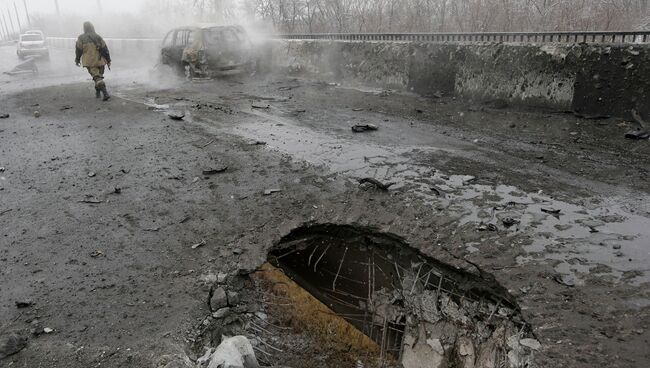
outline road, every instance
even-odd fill
[[[428,256],[478,274],[490,274],[513,295],[543,348],[534,360],[539,367],[648,367],[650,357],[646,348],[650,335],[650,180],[650,143],[622,138],[632,124],[618,119],[584,120],[567,113],[465,101],[451,97],[425,98],[410,94],[272,75],[188,82],[146,65],[117,62],[106,80],[115,97],[106,104],[94,99],[90,79],[72,64],[69,53],[54,49],[50,63],[39,63],[39,77],[0,77],[0,112],[12,115],[0,121],[0,230],[0,323],[5,331],[53,328],[53,333],[30,337],[27,348],[1,362],[18,366],[79,367],[139,367],[156,365],[162,355],[182,354],[210,312],[205,302],[210,290],[206,275],[257,269],[280,238],[306,223],[329,223],[370,226],[399,236]],[[387,193],[359,188],[357,179],[367,177],[396,183]],[[355,124],[377,124],[378,131],[354,134],[349,127]],[[201,171],[219,165],[229,166],[225,174],[211,176]],[[186,112],[184,121],[173,121],[165,115],[172,109]],[[12,60],[12,48],[0,48],[2,66]],[[15,301],[33,300],[31,308],[17,310]],[[508,217],[520,222],[510,228],[503,225]],[[264,190],[277,188],[282,191],[264,196]]]

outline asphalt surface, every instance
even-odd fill
[[[242,77],[225,80],[187,82],[149,64],[116,61],[106,80],[115,97],[105,104],[95,99],[90,78],[73,65],[69,51],[53,50],[50,62],[39,62],[39,76],[0,77],[0,113],[10,113],[10,118],[0,120],[0,278],[0,332],[15,331],[29,335],[27,348],[1,361],[6,366],[88,367],[154,367],[161,355],[182,353],[208,312],[205,274],[257,269],[265,260],[267,252],[281,237],[305,223],[335,223],[374,227],[398,235],[430,256],[473,272],[491,274],[516,297],[543,348],[535,357],[539,367],[648,367],[650,358],[647,348],[650,335],[650,211],[649,198],[650,143],[622,138],[634,124],[619,120],[586,120],[559,112],[480,104],[451,98],[427,99],[412,95],[277,76]],[[360,189],[357,179],[365,177],[396,183],[388,193]],[[17,59],[11,47],[0,48],[1,72]],[[371,123],[380,128],[374,132],[353,134],[351,125]],[[229,166],[224,174],[204,175],[202,170],[219,165]],[[171,121],[165,114],[171,110],[185,112],[184,121]],[[518,226],[504,227],[506,217],[519,221]],[[17,301],[33,302],[29,308],[16,308]],[[282,191],[266,196],[264,190],[278,188]],[[54,330],[48,334],[29,334],[47,328]]]

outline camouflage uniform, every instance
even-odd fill
[[[106,85],[104,81],[104,75],[105,67],[110,66],[111,62],[110,53],[106,44],[102,37],[96,33],[93,25],[89,22],[84,22],[84,33],[80,35],[76,43],[76,57],[75,61],[78,66],[81,62],[85,68],[87,68],[95,83],[96,97],[98,98],[104,95],[104,100],[108,100],[110,97],[107,91]]]

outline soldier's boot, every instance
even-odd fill
[[[103,101],[108,101],[110,98],[110,96],[107,90],[105,82],[102,80],[97,83],[97,85],[99,89],[103,95]]]
[[[108,92],[106,86],[107,85],[103,85],[103,86],[101,91],[103,95],[103,101],[108,101],[111,97]]]

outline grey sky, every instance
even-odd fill
[[[73,13],[79,15],[96,14],[98,7],[98,0],[62,0],[58,0],[60,9],[62,13]],[[104,9],[111,12],[118,11],[137,12],[147,0],[99,0]],[[37,13],[44,14],[48,13],[52,14],[56,12],[55,0],[25,0],[26,3],[30,13]],[[24,13],[23,4],[24,0],[0,0],[0,11],[5,12],[8,7],[13,13],[13,3],[15,2],[19,9],[19,13]]]

